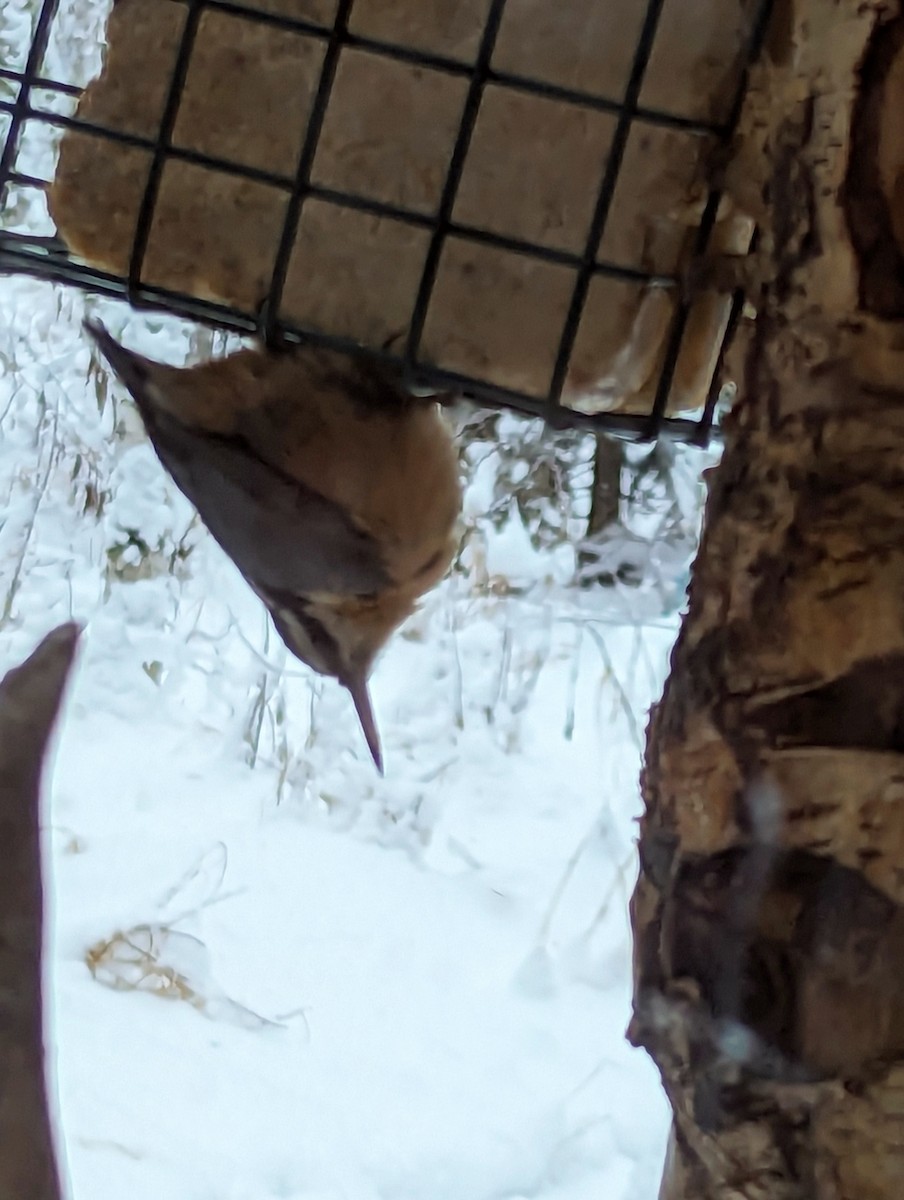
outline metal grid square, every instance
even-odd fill
[[[151,165],[140,208],[127,272],[120,276],[97,270],[69,257],[59,239],[0,230],[0,272],[21,272],[127,299],[135,308],[162,309],[245,333],[260,331],[270,340],[309,341],[382,358],[401,368],[409,384],[441,390],[459,390],[485,403],[544,418],[555,426],[582,426],[640,440],[660,436],[705,444],[711,434],[720,383],[721,355],[700,418],[691,420],[664,416],[692,302],[677,276],[657,274],[599,259],[631,129],[635,120],[727,142],[733,134],[743,101],[747,67],[759,53],[771,9],[771,0],[754,0],[739,85],[724,123],[710,124],[642,106],[640,100],[665,0],[648,0],[622,99],[615,101],[492,67],[493,56],[507,0],[491,0],[474,62],[365,36],[350,29],[354,0],[325,4],[323,24],[282,15],[277,4],[257,9],[252,0],[181,0],[188,9],[161,118],[153,140],[60,114],[46,99],[79,96],[79,87],[41,75],[58,0],[42,0],[27,57],[21,70],[0,67],[0,78],[18,92],[13,100],[0,99],[0,199],[10,185],[44,189],[47,181],[17,172],[14,162],[27,122],[44,122],[58,128],[74,128],[151,152]],[[615,121],[610,148],[584,248],[579,254],[523,240],[453,220],[453,212],[485,88],[496,85],[606,113]],[[466,82],[466,98],[435,212],[427,215],[364,196],[338,191],[312,182],[312,169],[342,50],[355,47],[389,59],[458,76]],[[173,136],[202,14],[213,9],[320,39],[325,51],[293,179],[174,145]],[[444,247],[455,234],[477,243],[572,269],[575,282],[557,346],[551,384],[544,398],[530,395],[426,363],[421,356],[422,339]],[[278,318],[303,202],[310,197],[422,228],[429,239],[407,337],[402,351],[364,349],[351,339],[284,322]],[[142,283],[142,270],[165,166],[173,159],[213,168],[282,189],[287,195],[286,211],[266,300],[256,313]],[[559,403],[592,280],[599,275],[674,288],[678,297],[654,400],[649,414],[583,413]],[[693,237],[692,259],[705,253],[716,219],[721,193],[712,190]],[[733,295],[726,343],[740,315],[743,296]]]

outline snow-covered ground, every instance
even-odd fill
[[[635,626],[604,591],[571,591],[561,583],[568,555],[535,553],[516,518],[496,533],[479,515],[491,466],[477,468],[466,505],[471,546],[457,572],[428,599],[379,663],[373,690],[386,750],[386,779],[376,776],[345,693],[286,659],[258,604],[156,463],[122,394],[113,390],[78,329],[85,298],[24,279],[0,282],[0,572],[0,669],[22,659],[44,631],[72,615],[86,626],[57,744],[45,818],[51,897],[49,1034],[72,1200],[410,1200],[599,1200],[652,1200],[657,1191],[667,1112],[652,1065],[623,1041],[630,997],[630,945],[626,906],[633,880],[639,744],[646,709],[660,689],[675,622]],[[176,360],[191,347],[183,326],[106,307],[104,317],[133,344]]]

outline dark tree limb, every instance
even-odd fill
[[[0,683],[0,1196],[5,1200],[59,1200],[61,1195],[44,1080],[41,968],[43,899],[41,874],[39,797],[43,761],[77,643],[79,627],[67,623],[48,635],[23,665],[10,671]]]
[[[624,443],[601,432],[596,438],[590,512],[587,529],[587,545],[578,552],[581,581],[586,584],[597,583],[612,585],[616,582],[616,575],[601,565],[598,545],[593,544],[607,531],[617,526],[621,515],[621,474],[625,459]]]

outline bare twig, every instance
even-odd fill
[[[38,513],[48,488],[57,459],[58,449],[59,401],[57,402],[53,414],[51,443],[45,472],[34,493],[33,505],[21,541],[21,549],[9,584],[0,620],[0,626],[5,625],[11,617],[14,603],[20,585],[23,568],[37,519]]]
[[[588,633],[600,652],[608,678],[612,681],[614,687],[632,739],[641,754],[643,747],[643,737],[629,697],[616,672],[610,655],[604,639],[593,626],[588,624],[586,628]]]

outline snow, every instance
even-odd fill
[[[364,769],[351,714],[332,707],[355,758],[334,775],[335,801],[290,794],[278,805],[273,768],[245,766],[236,745],[134,670],[121,704],[105,687],[136,637],[124,622],[117,645],[90,627],[62,726],[51,806],[55,930],[53,1023],[63,1127],[76,1198],[135,1197],[393,1197],[654,1197],[666,1114],[649,1064],[622,1040],[629,1002],[629,949],[625,905],[633,874],[631,774],[637,769],[591,656],[582,657],[574,739],[562,736],[571,645],[554,639],[536,687],[519,715],[507,708],[502,732],[485,716],[483,687],[500,668],[495,612],[470,616],[485,635],[462,647],[466,719],[433,769],[442,734],[398,748],[408,718],[398,684],[417,673],[419,708],[443,709],[443,642],[402,642],[380,665],[376,685],[390,749],[385,784]],[[178,930],[204,950],[187,968],[194,989],[210,999],[210,1012],[140,992],[104,990],[85,969],[86,947],[148,921]],[[513,635],[513,660],[535,642],[530,625]],[[216,1005],[224,1000],[258,1017],[248,1024]],[[425,688],[431,673],[438,682],[428,707]]]
[[[661,689],[677,618],[638,621],[637,592],[569,588],[575,552],[565,541],[538,550],[515,504],[501,522],[485,517],[497,496],[498,455],[481,442],[466,452],[468,545],[451,576],[426,601],[379,661],[372,688],[385,748],[386,779],[375,774],[347,695],[288,657],[257,602],[155,461],[128,400],[93,356],[79,325],[89,311],[141,351],[180,363],[196,344],[190,326],[24,279],[0,279],[0,670],[19,662],[50,627],[74,617],[85,627],[46,782],[48,1045],[69,1200],[600,1200],[654,1200],[667,1132],[667,1107],[652,1064],[623,1040],[630,1011],[631,952],[627,905],[634,879],[640,745],[646,711]],[[98,5],[66,0],[64,18],[94,13],[73,52],[83,76],[95,61]],[[21,44],[24,2],[0,18],[2,40]],[[504,416],[498,435],[517,444],[520,419]],[[508,478],[517,483],[530,468],[515,464]],[[55,37],[54,62],[67,51]]]

